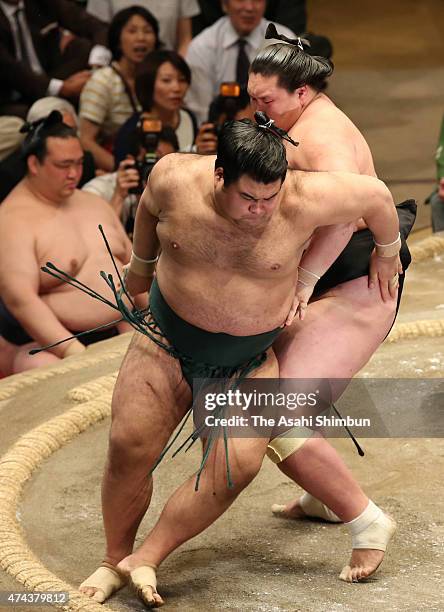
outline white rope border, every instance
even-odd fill
[[[117,376],[116,372],[110,375],[100,377],[92,383],[80,386],[72,390],[68,395],[74,402],[84,401],[82,405],[77,406],[24,434],[0,460],[0,567],[29,589],[40,591],[68,591],[70,599],[68,604],[56,606],[68,611],[102,612],[110,608],[92,601],[69,584],[60,579],[48,570],[28,547],[17,519],[17,508],[25,483],[46,458],[94,424],[99,422],[110,415],[111,407],[112,390]]]
[[[80,358],[76,357],[68,358],[50,367],[28,371],[12,376],[12,380],[7,379],[4,381],[0,381],[0,401],[8,399],[15,395],[16,392],[33,385],[38,382],[57,376],[82,369],[92,367],[106,361],[123,356],[127,349],[127,344],[116,350],[105,353],[103,355]]]
[[[413,262],[419,262],[444,253],[444,236],[437,235],[433,235],[417,243],[410,246],[409,247]]]

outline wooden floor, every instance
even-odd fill
[[[362,0],[358,2],[350,0],[309,0],[307,4],[309,19],[308,26],[312,31],[328,35],[333,41],[335,70],[328,91],[329,95],[353,120],[363,132],[373,151],[378,175],[387,182],[397,203],[412,196],[418,201],[419,206],[416,230],[430,225],[430,209],[423,205],[424,198],[433,190],[436,173],[434,157],[441,122],[444,111],[444,2],[440,0]]]

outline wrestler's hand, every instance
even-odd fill
[[[375,288],[378,282],[383,302],[396,298],[399,284],[398,275],[403,273],[403,270],[399,255],[392,257],[379,257],[375,250],[371,253],[369,268],[369,288]]]
[[[213,123],[204,123],[200,128],[195,141],[196,149],[197,153],[203,155],[216,153],[217,147],[217,138],[214,127]]]
[[[304,320],[305,312],[314,289],[314,286],[303,285],[302,283],[298,282],[296,287],[296,291],[291,308],[287,316],[284,326],[290,326],[297,316],[300,320]]]
[[[63,358],[82,353],[86,350],[86,348],[79,340],[75,339],[72,340],[72,341],[68,343],[64,350],[63,354]]]
[[[153,280],[153,276],[147,277],[143,277],[133,272],[129,269],[129,263],[123,267],[122,275],[125,287],[130,296],[136,296],[142,293],[148,292],[151,286]]]
[[[130,157],[121,161],[118,168],[115,192],[122,200],[126,198],[131,188],[136,188],[139,184],[139,174],[135,167],[135,160]]]

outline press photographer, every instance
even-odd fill
[[[163,127],[160,121],[147,117],[142,116],[135,130],[128,137],[128,156],[121,161],[116,172],[104,174],[95,178],[86,184],[83,189],[100,196],[109,202],[120,218],[128,235],[131,237],[139,198],[144,188],[150,172],[155,163],[162,157],[179,149],[176,133],[170,126]]]
[[[215,154],[217,147],[217,135],[220,128],[225,121],[236,119],[248,118],[252,119],[253,115],[250,105],[250,100],[247,91],[241,88],[239,84],[234,82],[221,83],[219,95],[212,102],[209,108],[208,118],[208,122],[202,124],[197,135],[195,144],[197,153],[202,154]]]

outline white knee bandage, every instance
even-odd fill
[[[283,461],[302,447],[305,443],[315,432],[309,428],[303,427],[294,427],[269,442],[267,450],[267,457],[272,461],[277,464]]]

